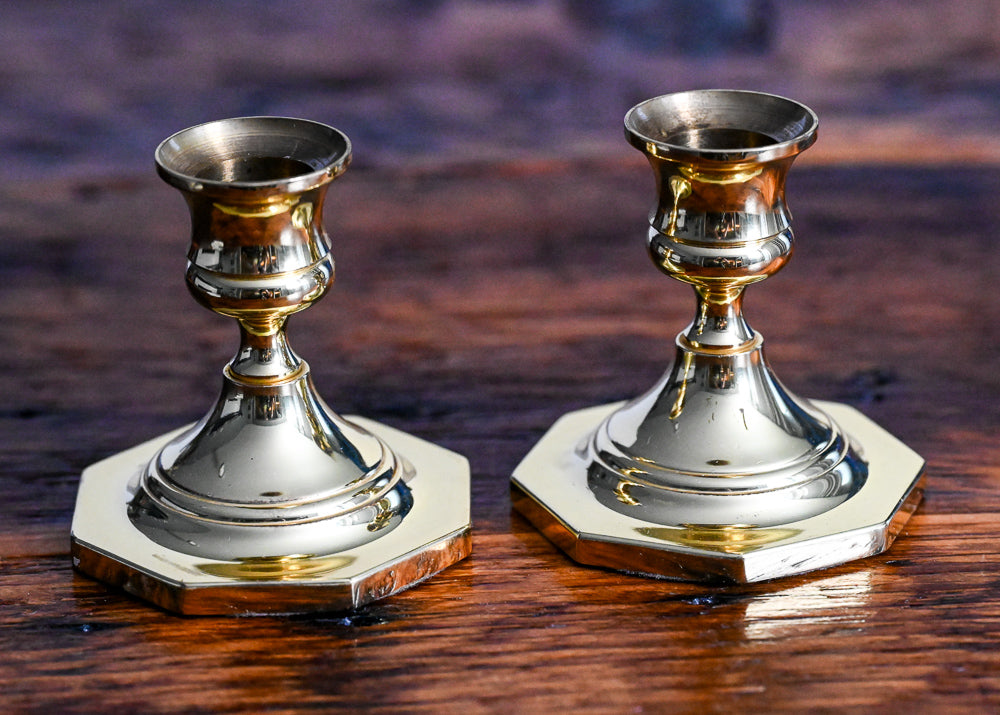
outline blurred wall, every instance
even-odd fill
[[[5,3],[0,10],[5,41],[0,48],[0,153],[8,180],[43,175],[149,171],[151,151],[168,134],[195,123],[226,116],[254,114],[300,115],[344,128],[355,142],[356,167],[462,161],[491,162],[535,156],[620,157],[630,152],[621,139],[621,116],[637,100],[672,91],[706,86],[756,89],[792,96],[812,106],[822,116],[821,142],[802,159],[817,162],[999,162],[1000,154],[1000,10],[992,0],[873,0],[869,2],[748,0],[260,0],[78,2],[74,0]]]

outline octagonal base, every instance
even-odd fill
[[[765,527],[651,523],[622,514],[599,503],[587,484],[587,464],[576,450],[622,402],[572,412],[559,419],[517,467],[512,478],[513,506],[572,558],[580,563],[665,578],[693,581],[755,582],[801,573],[880,553],[889,547],[922,498],[924,459],[855,409],[842,404],[814,401],[814,405],[831,416],[848,435],[870,467],[867,480],[855,494],[830,510],[799,521]]]
[[[340,553],[319,555],[295,554],[279,557],[249,558],[236,561],[217,561],[174,551],[149,539],[132,524],[125,509],[136,493],[138,473],[164,444],[187,428],[166,434],[88,467],[82,475],[71,532],[73,564],[80,571],[177,613],[241,615],[351,610],[405,589],[469,555],[471,551],[470,520],[470,472],[467,460],[460,455],[374,421],[358,417],[347,418],[375,434],[411,463],[414,475],[406,480],[413,496],[413,507],[398,526],[371,542]],[[285,525],[271,528],[295,529],[297,525]]]

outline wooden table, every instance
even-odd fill
[[[850,403],[892,430],[929,460],[926,500],[888,554],[816,573],[752,586],[711,587],[652,580],[576,566],[509,509],[508,478],[513,467],[554,420],[565,411],[630,396],[650,385],[670,360],[672,337],[689,319],[694,299],[650,265],[643,249],[644,216],[652,191],[648,169],[637,161],[515,163],[409,172],[355,171],[332,187],[327,215],[340,271],[333,292],[291,324],[292,344],[312,363],[318,388],[339,412],[362,413],[469,455],[473,469],[474,554],[426,583],[357,613],[288,618],[189,618],[175,617],[72,572],[67,535],[80,470],[86,465],[199,416],[214,400],[220,367],[235,347],[234,327],[192,303],[181,282],[188,220],[180,198],[155,179],[53,181],[44,194],[9,189],[0,206],[18,235],[0,243],[0,302],[6,357],[0,501],[0,710],[289,711],[343,707],[371,711],[431,712],[824,710],[986,711],[1000,706],[1000,489],[999,301],[994,298],[1000,258],[993,248],[1000,170],[946,168],[803,167],[793,172],[789,187],[799,241],[797,256],[782,273],[752,291],[747,315],[768,340],[771,361],[785,383],[800,394]]]
[[[986,712],[1000,709],[1000,300],[997,296],[1000,161],[995,94],[1000,56],[988,0],[967,0],[932,14],[931,3],[751,3],[767,27],[732,30],[743,44],[730,55],[727,39],[675,53],[661,36],[628,34],[665,19],[646,9],[620,26],[612,2],[325,2],[267,3],[78,3],[51,0],[4,6],[0,146],[7,180],[0,184],[0,344],[5,345],[0,406],[0,712],[291,712],[340,709],[371,712]],[[154,177],[150,157],[156,140],[197,121],[249,113],[291,114],[334,123],[357,140],[358,162],[331,190],[326,214],[338,267],[337,283],[324,301],[291,320],[291,343],[311,364],[317,388],[337,411],[365,415],[468,455],[473,471],[474,552],[471,557],[417,587],[356,613],[235,619],[176,617],[74,573],[67,552],[79,472],[89,464],[200,417],[212,404],[237,339],[234,325],[195,305],[182,284],[189,221],[181,197]],[[889,553],[829,570],[752,586],[722,587],[658,581],[576,566],[511,510],[507,484],[513,468],[561,413],[637,395],[667,369],[675,336],[693,316],[691,291],[655,271],[644,252],[645,223],[654,188],[648,166],[621,140],[620,117],[635,100],[691,86],[730,86],[788,93],[820,111],[822,139],[793,168],[788,187],[799,248],[787,269],[749,292],[747,318],[767,338],[770,363],[797,394],[852,404],[918,450],[928,461],[925,501]]]

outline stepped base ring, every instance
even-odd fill
[[[166,434],[113,456],[86,469],[82,476],[71,533],[73,564],[78,570],[154,603],[167,610],[189,615],[248,615],[352,610],[406,589],[462,559],[471,553],[470,476],[468,461],[460,455],[374,421],[354,416],[347,418],[378,436],[412,463],[414,475],[406,481],[413,495],[413,506],[399,525],[375,540],[338,553],[318,555],[298,554],[220,561],[176,551],[148,539],[130,520],[126,509],[135,495],[139,474],[159,449],[189,427]],[[272,528],[295,530],[298,525],[290,524]]]
[[[813,401],[814,405],[831,416],[862,453],[869,466],[868,478],[856,493],[827,511],[798,521],[767,526],[663,524],[631,517],[602,505],[588,486],[587,465],[579,448],[622,402],[568,413],[554,425],[515,469],[512,484],[512,505],[549,539],[579,563],[668,579],[691,581],[756,582],[812,571],[877,554],[887,550],[922,498],[924,459],[854,408],[836,403]]]

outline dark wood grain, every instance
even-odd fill
[[[996,226],[1000,224],[1000,33],[992,0],[776,3],[760,0],[683,3],[421,0],[174,3],[37,1],[0,7],[0,345],[0,712],[562,712],[996,712],[1000,707],[1000,309]],[[290,342],[310,362],[318,389],[339,412],[363,414],[468,455],[473,469],[474,555],[423,584],[357,613],[237,619],[175,617],[72,572],[68,535],[80,471],[93,462],[200,417],[216,398],[222,366],[236,348],[236,327],[196,305],[182,284],[189,219],[181,198],[152,174],[151,150],[166,135],[201,121],[250,113],[301,116],[337,125],[355,141],[356,164],[330,191],[327,213],[338,269],[337,283],[320,304],[291,319]],[[633,102],[699,85],[771,91],[805,101],[821,115],[821,138],[791,172],[788,188],[799,244],[788,268],[748,293],[747,313],[783,383],[801,395],[850,403],[900,436],[928,460],[926,500],[888,553],[825,571],[753,586],[711,587],[646,579],[576,566],[510,509],[508,474],[556,418],[567,411],[633,396],[658,379],[695,304],[689,290],[659,274],[645,257],[645,219],[654,192],[649,168],[621,138],[621,117]]]
[[[648,386],[666,366],[673,336],[689,319],[694,299],[648,264],[641,240],[651,181],[641,161],[513,164],[405,174],[355,170],[331,190],[328,217],[340,273],[332,293],[292,323],[292,344],[312,363],[320,391],[340,411],[362,413],[467,454],[473,465],[474,554],[428,582],[360,612],[298,618],[179,618],[72,573],[66,539],[80,469],[94,461],[198,416],[214,398],[220,367],[236,344],[233,326],[193,304],[181,282],[187,219],[180,199],[153,177],[119,182],[53,180],[14,240],[0,242],[0,304],[7,359],[0,494],[0,707],[14,711],[300,711],[341,707],[371,711],[616,711],[866,710],[985,711],[1000,707],[1000,489],[1000,381],[996,376],[1000,302],[993,299],[1000,258],[992,248],[1000,170],[816,168],[794,171],[788,191],[797,218],[798,254],[782,274],[752,290],[748,312],[784,382],[801,394],[853,403],[920,451],[929,460],[926,501],[888,554],[822,572],[753,586],[719,588],[658,581],[575,566],[510,510],[506,481],[512,468],[557,416],[570,409],[626,397]],[[10,189],[0,209],[17,220],[24,198]]]

